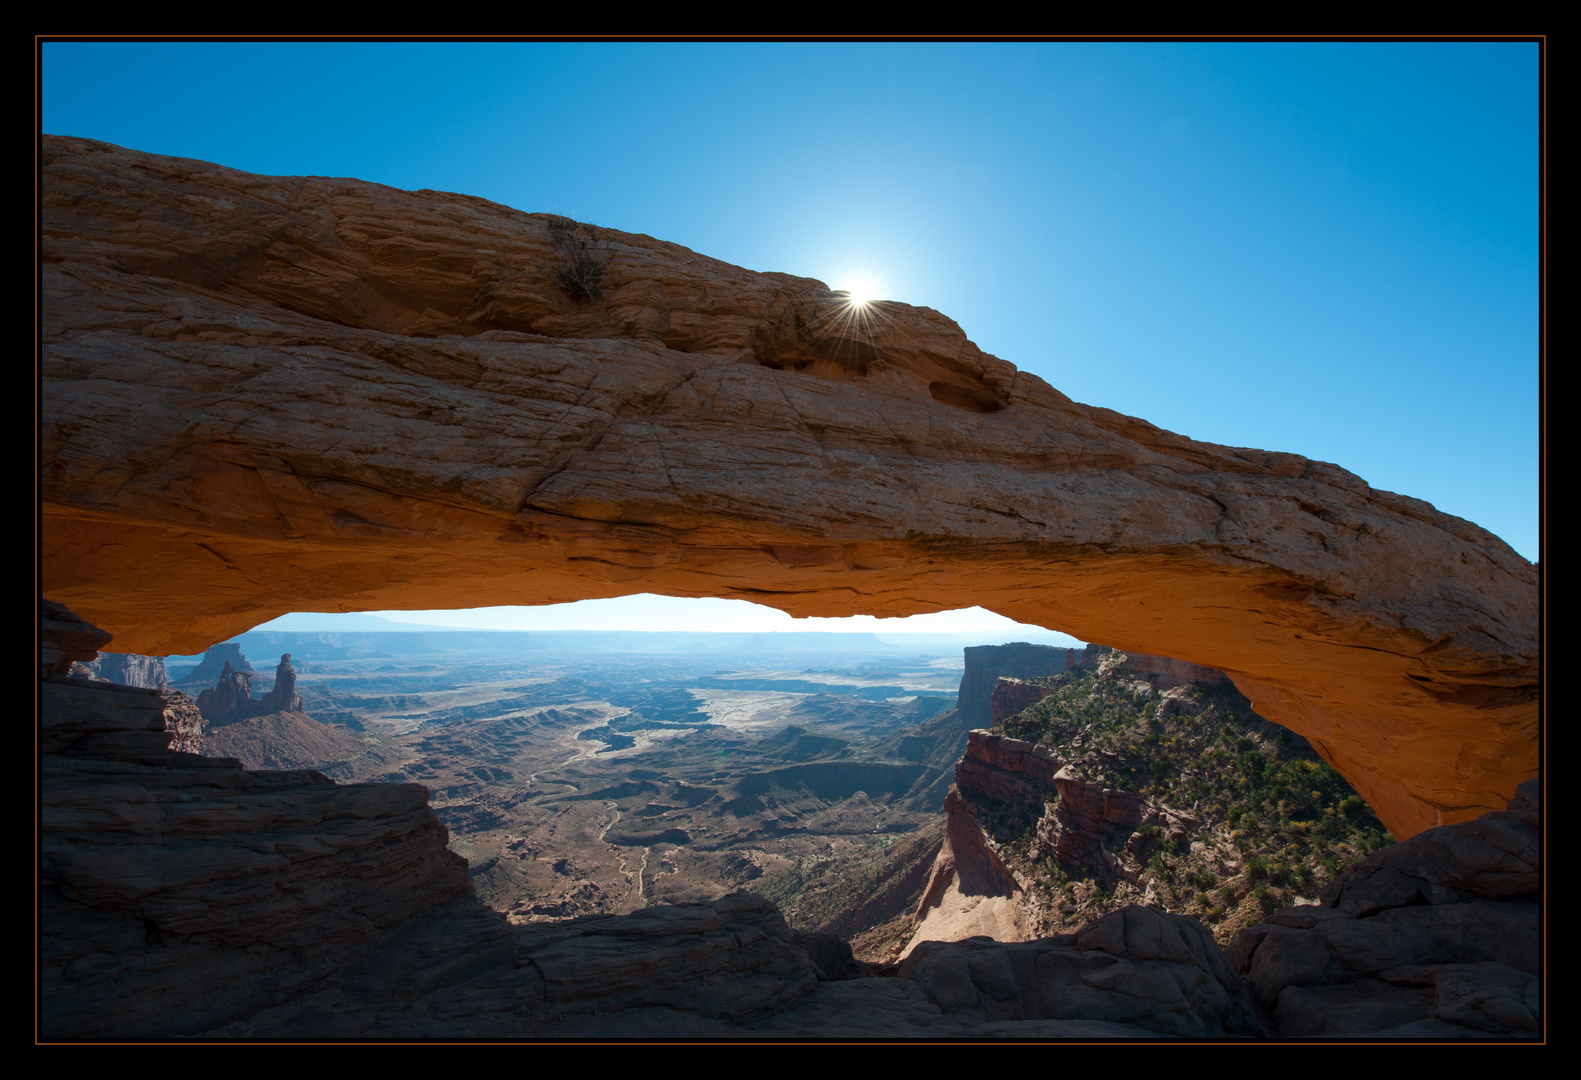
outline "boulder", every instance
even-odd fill
[[[1246,976],[1277,1033],[1284,1036],[1402,1038],[1530,1037],[1540,1032],[1540,830],[1538,781],[1527,781],[1507,808],[1479,819],[1429,830],[1376,853],[1325,889],[1322,906],[1289,908],[1240,933],[1226,953],[1230,962]]]
[[[925,942],[916,945],[898,970],[898,977],[920,984],[929,1000],[951,1019],[980,1021],[1081,1020],[1138,1026],[1150,1032],[1176,1037],[1255,1036],[1263,1031],[1244,983],[1223,959],[1209,931],[1197,920],[1148,907],[1130,905],[1072,934],[1009,945],[981,938],[951,943]]]

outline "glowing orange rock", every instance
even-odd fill
[[[44,142],[43,576],[46,594],[114,633],[118,651],[187,654],[284,612],[538,604],[643,592],[750,599],[799,615],[902,614],[975,606],[1124,649],[1222,669],[1266,716],[1299,731],[1360,790],[1398,837],[1502,807],[1536,768],[1539,657],[1536,568],[1481,528],[1297,455],[1202,444],[1108,410],[1080,405],[975,346],[939,312],[882,302],[855,313],[818,281],[738,269],[648,237],[600,231],[607,264],[596,301],[560,288],[548,220],[463,195],[401,191],[352,180],[265,177],[70,138]]]

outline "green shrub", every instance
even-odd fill
[[[1368,809],[1364,801],[1359,796],[1351,796],[1341,800],[1338,806],[1338,811],[1351,821],[1359,821],[1364,820],[1368,813]]]

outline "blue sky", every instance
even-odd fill
[[[663,238],[742,266],[814,276],[840,288],[871,276],[883,297],[936,308],[958,321],[974,342],[1083,401],[1129,413],[1200,440],[1294,452],[1343,465],[1376,487],[1403,492],[1485,526],[1533,561],[1538,554],[1539,53],[1535,43],[1009,43],[1005,44],[121,43],[53,42],[42,46],[42,129],[264,173],[350,176],[400,187],[451,190]]]

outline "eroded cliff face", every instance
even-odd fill
[[[1018,643],[1013,645],[967,648],[966,672],[962,685],[962,699],[964,703],[970,679],[974,701],[981,701],[986,690],[989,702],[987,710],[988,722],[995,726],[1048,696],[1049,688],[1026,680],[1076,669],[1096,670],[1112,650],[1092,643],[1081,651]],[[1118,662],[1120,670],[1160,692],[1195,683],[1211,685],[1226,682],[1226,676],[1220,671],[1172,658],[1121,653]],[[984,712],[979,705],[972,717],[977,718]]]
[[[123,685],[164,690],[168,681],[163,658],[133,654],[99,653],[95,662],[75,664],[72,673],[95,681],[101,681]]]
[[[149,654],[188,653],[284,612],[548,603],[642,591],[751,599],[800,615],[896,615],[976,605],[1130,651],[1183,658],[1225,671],[1264,714],[1300,732],[1347,776],[1398,836],[1502,807],[1537,766],[1537,571],[1490,533],[1326,464],[1287,454],[1201,444],[1107,410],[1083,406],[976,347],[942,314],[889,302],[854,311],[819,282],[735,268],[649,237],[599,231],[610,255],[601,298],[579,301],[559,286],[549,220],[462,195],[399,191],[353,180],[266,177],[74,139],[48,138],[43,148],[43,577],[46,592],[113,632],[120,647]]]

